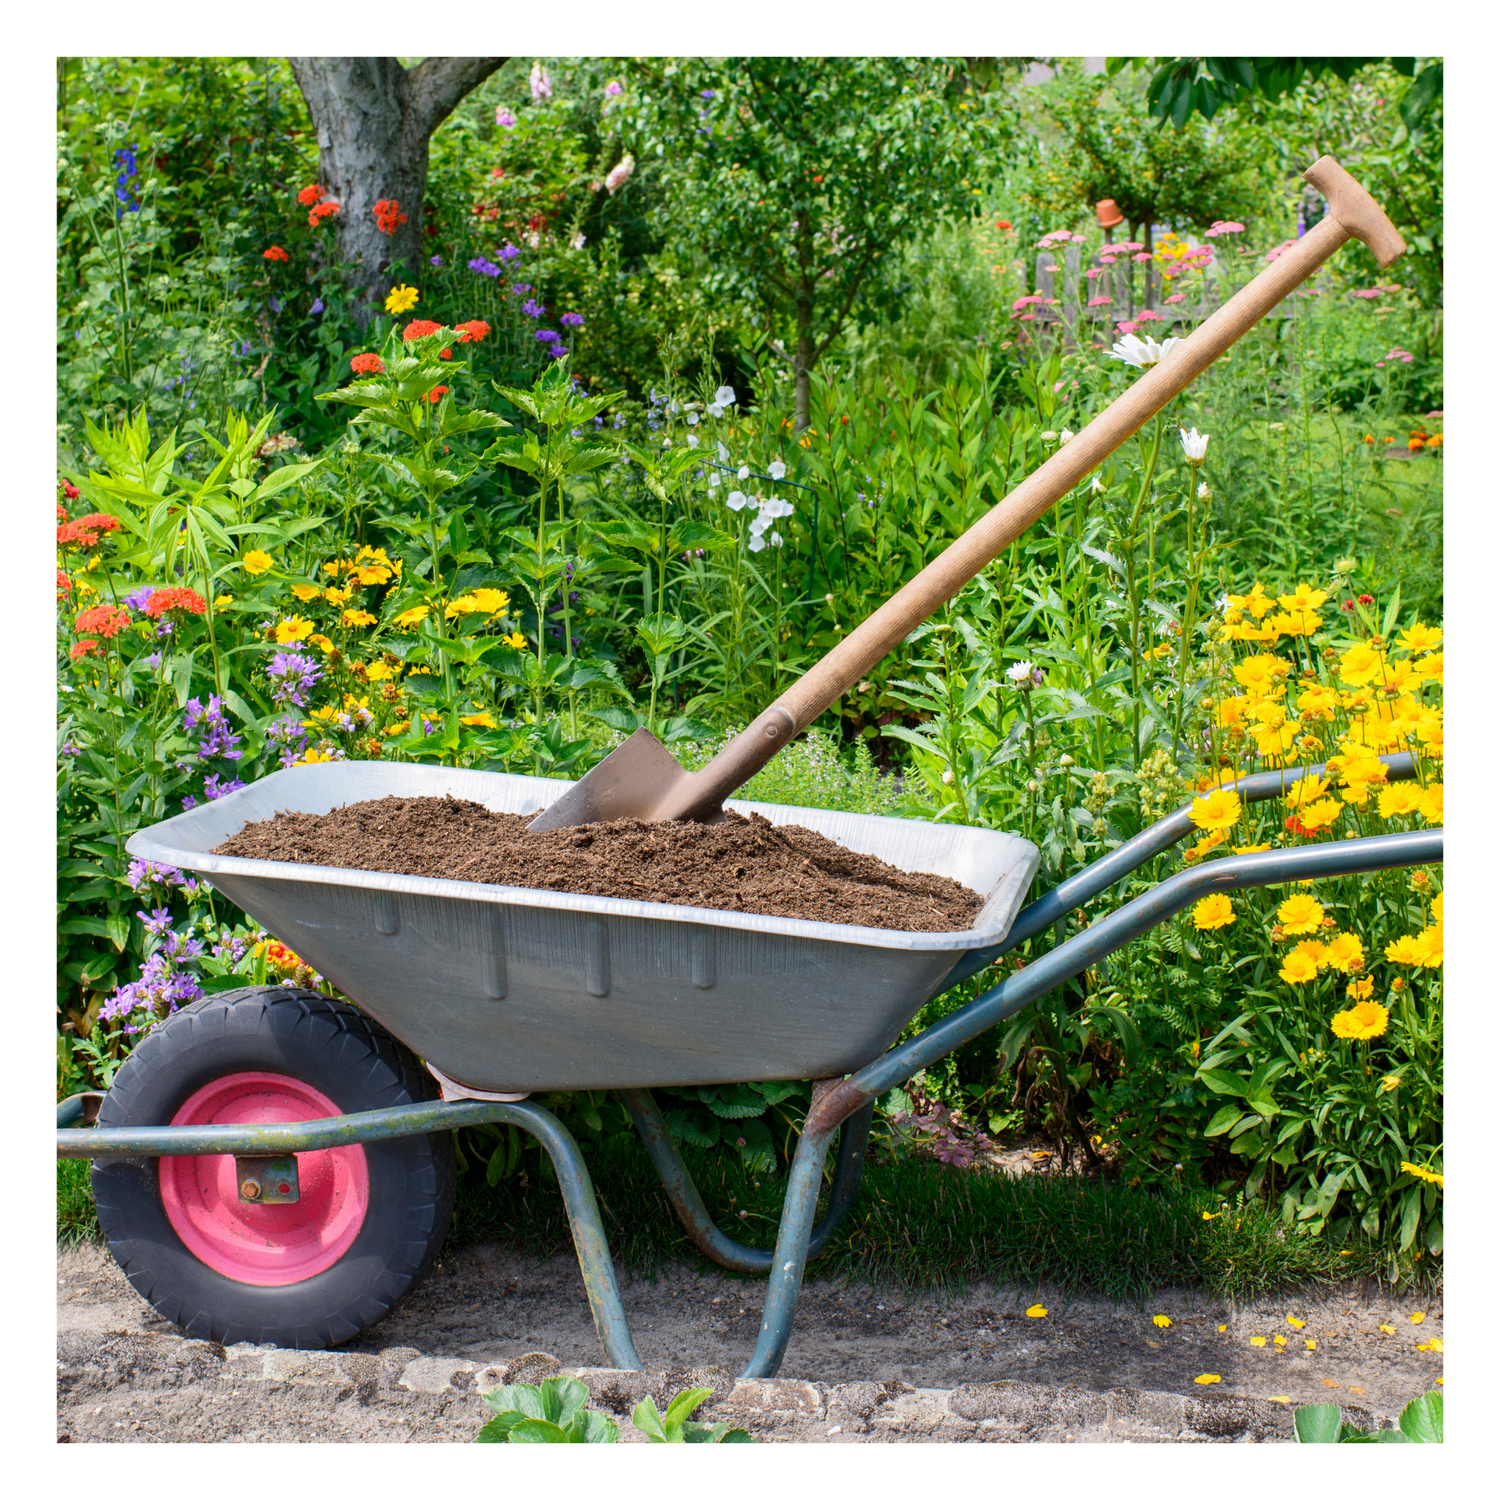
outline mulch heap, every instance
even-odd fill
[[[354,803],[322,815],[288,812],[250,824],[212,851],[219,855],[631,899],[914,932],[949,932],[971,928],[983,900],[969,888],[942,875],[905,872],[798,825],[774,825],[761,815],[727,812],[723,823],[613,821],[529,834],[530,817],[492,812],[479,803],[452,797],[388,797]]]

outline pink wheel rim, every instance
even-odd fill
[[[297,1155],[299,1200],[290,1204],[256,1204],[240,1199],[234,1158],[229,1155],[162,1157],[158,1168],[162,1199],[169,1222],[189,1251],[208,1267],[231,1280],[252,1285],[281,1286],[307,1280],[339,1262],[363,1226],[369,1199],[369,1177],[364,1147],[351,1145]],[[343,1112],[321,1092],[287,1075],[247,1071],[219,1078],[196,1091],[175,1114],[171,1125],[268,1124],[330,1117]]]

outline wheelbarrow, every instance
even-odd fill
[[[1022,908],[1039,859],[1035,845],[1008,833],[740,801],[728,806],[807,826],[902,868],[953,875],[984,898],[971,930],[918,934],[619,899],[216,856],[208,852],[245,824],[283,809],[317,814],[365,797],[454,794],[503,812],[528,813],[549,805],[570,782],[409,765],[329,763],[286,770],[134,835],[131,854],[203,876],[358,1003],[276,985],[211,995],[166,1018],[143,1038],[104,1095],[76,1096],[58,1106],[58,1156],[91,1158],[98,1220],[130,1283],[167,1319],[197,1337],[320,1349],[352,1339],[412,1293],[440,1250],[452,1214],[455,1174],[450,1131],[485,1122],[512,1124],[538,1138],[555,1166],[598,1336],[611,1366],[639,1369],[589,1171],[570,1132],[530,1092],[613,1088],[624,1103],[694,1245],[726,1269],[770,1275],[758,1340],[743,1376],[774,1375],[786,1351],[806,1262],[827,1247],[856,1198],[876,1099],[1208,893],[1441,862],[1443,830],[1349,839],[1220,859],[1176,874],[1032,961],[919,1035],[892,1046],[923,1004],[1064,919],[1193,829],[1184,806]],[[789,1173],[774,1252],[745,1247],[724,1234],[709,1215],[651,1094],[655,1086],[817,1079]],[[1285,774],[1266,771],[1236,784],[1250,802],[1283,794]],[[840,1137],[826,1212],[814,1223],[833,1138]],[[1386,757],[1390,779],[1415,774],[1409,755]]]

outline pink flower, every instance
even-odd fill
[[[1102,267],[1089,268],[1085,273],[1087,279],[1092,279],[1102,275]]]
[[[1087,304],[1088,307],[1095,307],[1106,306],[1110,304],[1112,300],[1108,295],[1099,295],[1090,299]]]
[[[1012,304],[1012,311],[1015,312],[1031,304],[1041,304],[1046,300],[1036,293],[1019,298]]]
[[[1179,292],[1168,297],[1164,300],[1168,304],[1174,304],[1179,303],[1185,300],[1186,294]]]
[[[1274,261],[1287,251],[1296,245],[1297,240],[1287,240],[1266,253],[1265,259],[1268,263]]]
[[[1135,320],[1138,324],[1143,322],[1156,321],[1162,321],[1161,315],[1150,309],[1145,309],[1135,315]]]
[[[605,178],[604,185],[607,191],[612,195],[626,182],[633,173],[635,165],[633,155],[627,153]]]
[[[503,129],[513,128],[517,122],[515,114],[508,107],[502,104],[497,107],[495,117],[495,122],[497,126]]]
[[[1035,321],[1037,314],[1028,312],[1020,315],[1018,321]]]
[[[1149,262],[1154,258],[1150,253],[1141,252],[1133,255],[1132,260],[1137,263]]]
[[[1132,334],[1137,332],[1140,325],[1137,321],[1126,320],[1116,324],[1117,331],[1123,334]]]
[[[1207,237],[1216,237],[1222,234],[1244,232],[1244,225],[1233,221],[1217,221],[1206,231]]]

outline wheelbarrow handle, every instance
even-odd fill
[[[684,780],[675,804],[662,808],[663,817],[704,816],[760,769],[797,733],[806,727],[1075,486],[1353,237],[1368,245],[1383,268],[1405,251],[1400,235],[1368,193],[1331,156],[1323,156],[1303,176],[1328,199],[1330,213],[1193,332],[879,608],[787,690],[699,773]]]

